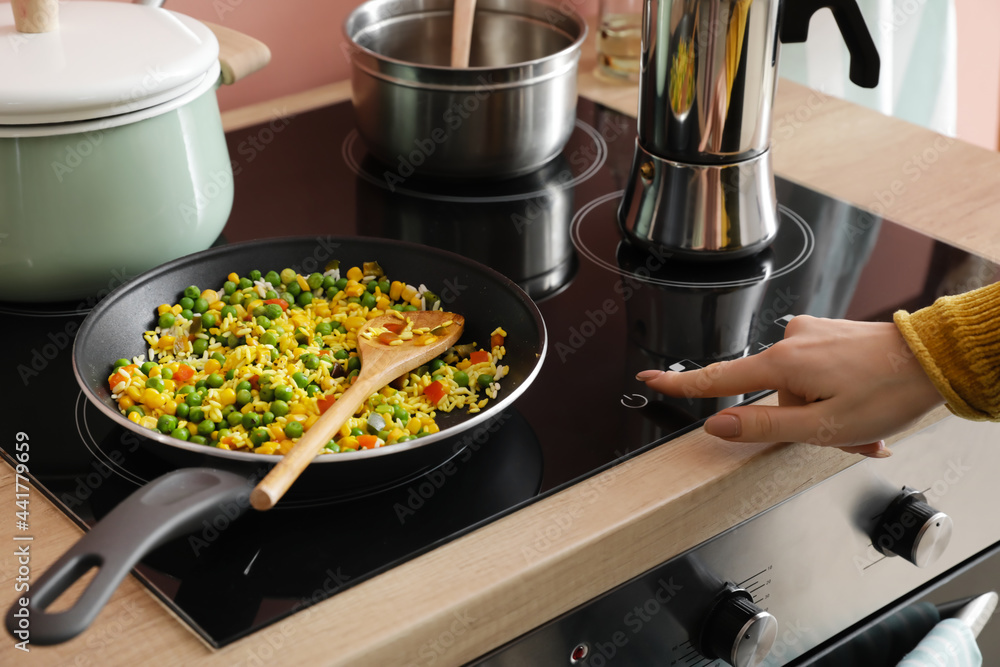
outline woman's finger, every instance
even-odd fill
[[[887,458],[892,455],[892,451],[885,445],[884,441],[879,441],[863,445],[838,447],[845,452],[855,454],[860,454],[872,458]]]
[[[645,383],[652,389],[671,396],[689,398],[734,396],[763,390],[780,389],[771,367],[767,362],[761,360],[761,355],[714,363],[704,368],[680,372],[653,370],[643,371],[637,374],[636,379]]]
[[[708,418],[704,426],[706,432],[717,437],[736,442],[805,442],[818,445],[853,446],[857,441],[852,433],[836,419],[830,418],[819,407],[819,402],[801,406],[768,406],[752,405],[730,408]]]

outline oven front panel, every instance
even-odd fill
[[[698,666],[739,662],[720,650],[710,659],[711,646],[733,646],[714,636],[727,634],[718,618],[708,620],[727,587],[746,591],[757,608],[777,620],[768,631],[774,639],[764,665],[771,667],[789,664],[867,618],[888,607],[1000,541],[1000,514],[988,508],[1000,462],[997,425],[947,418],[894,445],[891,459],[865,460],[687,552],[483,658],[479,664],[491,667],[532,664],[601,666],[606,664]],[[885,510],[904,493],[921,492],[935,512],[930,523],[918,527],[919,512],[891,518]],[[903,551],[909,534],[921,532],[922,557],[934,558],[933,547],[944,548],[935,561],[920,568],[899,556],[886,556],[876,546]],[[760,619],[741,627],[747,636],[767,625]],[[735,512],[751,499],[733,498]],[[757,487],[762,489],[777,480],[761,479]],[[795,475],[793,466],[775,474]],[[742,660],[749,654],[745,635]],[[808,457],[808,446],[802,446],[802,457]],[[948,517],[954,523],[948,535]]]

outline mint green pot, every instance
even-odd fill
[[[172,259],[208,248],[219,236],[229,216],[233,200],[233,175],[215,92],[216,84],[178,107],[157,115],[137,112],[135,121],[108,128],[112,121],[79,123],[80,131],[46,136],[0,137],[0,301],[43,302],[97,299],[129,278]]]

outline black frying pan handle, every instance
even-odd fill
[[[814,13],[822,8],[829,8],[833,14],[850,54],[850,79],[859,86],[873,88],[878,84],[880,67],[880,58],[860,10],[855,0],[785,0],[782,4],[782,15],[780,31],[780,40],[784,43],[806,42],[810,20]]]
[[[162,543],[195,530],[206,521],[217,526],[235,520],[248,508],[252,480],[232,473],[206,468],[190,468],[175,471],[162,476],[131,494],[88,532],[32,585],[24,608],[17,599],[7,615],[7,630],[17,639],[27,612],[30,642],[47,646],[69,640],[87,628],[110,598],[121,581],[141,558]],[[49,613],[44,610],[95,565],[99,571],[71,608],[57,613]]]

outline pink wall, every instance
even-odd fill
[[[348,64],[341,50],[343,20],[361,0],[167,0],[166,7],[197,18],[227,26],[258,38],[270,46],[274,59],[269,67],[232,87],[219,92],[223,109],[234,108],[345,79],[349,76]],[[959,29],[959,105],[958,134],[965,140],[993,149],[998,145],[998,117],[1000,110],[1000,2],[996,0],[956,0]],[[552,0],[575,8],[585,15],[596,15],[597,0]]]

